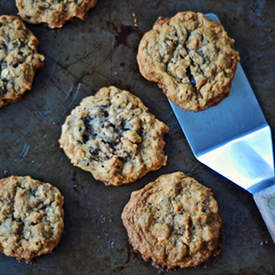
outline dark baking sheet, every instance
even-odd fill
[[[65,197],[65,230],[60,244],[52,254],[40,257],[30,266],[0,254],[0,275],[27,274],[59,274],[158,274],[157,270],[141,260],[140,256],[134,254],[127,242],[127,236],[120,219],[120,214],[132,191],[140,188],[161,174],[179,170],[186,172],[213,189],[224,218],[224,239],[222,252],[216,261],[200,267],[174,272],[170,274],[275,274],[275,253],[274,246],[258,211],[250,195],[195,160],[165,97],[157,86],[144,80],[139,73],[135,57],[139,40],[142,34],[150,28],[159,15],[172,17],[177,11],[190,10],[216,13],[219,17],[230,35],[236,40],[236,46],[241,54],[241,61],[267,119],[274,131],[275,127],[274,101],[275,29],[275,2],[262,0],[254,1],[216,1],[212,0],[174,1],[99,0],[97,7],[88,13],[84,22],[78,20],[68,23],[61,30],[50,30],[45,25],[29,26],[40,41],[40,52],[46,56],[46,65],[36,76],[32,91],[26,94],[23,99],[0,110],[0,178],[9,175],[30,175],[35,178],[52,183],[60,189]],[[150,173],[138,182],[118,188],[106,187],[101,182],[96,182],[90,174],[73,167],[60,149],[57,142],[60,134],[60,127],[72,108],[78,104],[82,98],[96,92],[101,86],[114,85],[129,90],[140,97],[143,101],[158,118],[166,122],[170,128],[165,149],[168,155],[168,165],[156,172]],[[17,10],[12,0],[0,0],[0,14],[16,14]],[[90,92],[78,88],[78,83],[84,83]],[[139,27],[134,26],[134,12]]]

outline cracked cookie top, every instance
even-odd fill
[[[97,4],[97,0],[38,0],[16,0],[16,5],[19,11],[19,15],[23,18],[24,21],[34,24],[47,23],[50,28],[61,28],[65,22],[75,17],[83,19],[88,10],[92,8]]]
[[[73,164],[92,174],[95,179],[102,181],[107,185],[119,185],[133,182],[142,177],[150,171],[156,170],[166,164],[166,157],[164,153],[164,147],[165,143],[163,139],[164,134],[168,132],[168,127],[162,122],[158,120],[149,112],[140,99],[129,92],[121,90],[115,87],[104,87],[98,91],[95,95],[83,99],[80,106],[76,107],[67,118],[62,128],[62,133],[59,142],[65,153],[70,159]]]
[[[10,16],[2,15],[0,18],[0,108],[9,103],[17,100],[24,94],[26,90],[30,90],[31,88],[36,69],[42,67],[44,63],[44,56],[37,53],[38,43],[37,38],[28,30],[20,19],[15,16]]]
[[[231,82],[234,76],[239,58],[239,53],[233,49],[234,40],[229,38],[222,25],[215,21],[207,19],[203,14],[189,11],[177,13],[174,17],[164,19],[160,18],[149,32],[145,33],[139,45],[137,59],[141,73],[147,80],[157,82],[158,84],[172,101],[186,110],[199,111],[203,110],[218,103],[229,94],[231,86]]]
[[[15,257],[19,260],[25,260],[30,263],[34,257],[49,253],[55,248],[59,241],[64,228],[63,217],[63,197],[57,188],[48,183],[43,183],[28,176],[24,177],[11,176],[0,180],[0,251],[8,256]]]
[[[122,213],[122,221],[128,233],[129,241],[135,250],[140,252],[144,260],[151,260],[156,267],[172,269],[177,267],[184,268],[198,265],[212,256],[216,256],[219,251],[219,239],[222,223],[217,204],[210,189],[202,185],[192,178],[181,172],[177,172],[161,176],[138,191],[132,192],[130,200],[126,205]]]

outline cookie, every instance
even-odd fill
[[[50,28],[61,28],[67,20],[71,20],[74,16],[83,20],[86,13],[97,4],[97,0],[58,0],[60,1],[52,0],[16,0],[16,5],[18,9],[18,13],[23,20],[29,23],[36,24],[47,23]]]
[[[155,116],[148,112],[148,108],[144,105],[140,99],[129,92],[121,90],[115,87],[104,87],[93,96],[88,97],[82,100],[80,106],[76,107],[67,118],[62,128],[62,133],[59,142],[65,153],[71,161],[73,165],[77,166],[91,173],[95,179],[102,181],[107,185],[112,185],[116,186],[133,182],[142,177],[150,171],[156,170],[165,165],[167,158],[164,153],[164,147],[165,143],[163,139],[164,134],[168,132],[168,127],[162,122],[156,119]]]
[[[31,89],[34,76],[37,69],[43,66],[45,57],[37,52],[38,44],[37,38],[27,29],[22,21],[15,16],[10,16],[2,15],[0,18],[0,92],[0,108],[7,104],[18,100],[26,91]]]
[[[157,82],[159,86],[168,97],[176,104],[187,110],[200,111],[217,104],[229,94],[231,86],[231,82],[234,77],[237,65],[239,61],[239,53],[233,49],[234,40],[229,37],[221,24],[215,21],[207,19],[202,13],[198,13],[187,11],[178,13],[174,17],[164,19],[160,18],[153,27],[153,29],[147,32],[140,41],[137,58],[140,72],[147,80]]]
[[[0,251],[7,256],[15,257],[19,260],[25,260],[30,263],[32,259],[43,254],[50,253],[56,246],[59,242],[64,227],[63,218],[63,197],[57,188],[48,183],[43,183],[28,176],[24,177],[12,176],[11,177],[0,179]]]
[[[183,268],[195,266],[218,254],[219,250],[219,238],[222,224],[222,220],[218,210],[218,206],[210,189],[202,185],[194,179],[181,172],[176,172],[169,174],[163,175],[140,190],[132,192],[130,200],[126,205],[122,213],[122,221],[128,233],[130,243],[136,251],[140,252],[145,261],[151,260],[155,267],[166,269]]]

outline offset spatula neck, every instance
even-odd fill
[[[254,194],[253,197],[262,216],[265,222],[274,243],[275,243],[275,179],[273,179],[273,185],[259,192]]]
[[[274,170],[272,146],[271,131],[269,126],[265,125],[263,128],[255,129],[249,133],[236,138],[230,141],[226,142],[222,145],[211,148],[208,151],[196,154],[197,159],[219,173],[248,191],[252,193],[258,192],[271,184],[271,180],[274,176]]]

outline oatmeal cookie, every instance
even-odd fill
[[[12,176],[0,180],[0,251],[7,256],[15,257],[19,260],[25,260],[30,263],[33,258],[45,254],[50,253],[56,246],[60,240],[64,225],[63,220],[63,197],[57,188],[48,183],[43,183],[28,176],[24,177]]]
[[[80,106],[76,107],[67,118],[62,128],[62,133],[59,142],[65,153],[71,161],[73,165],[77,166],[91,173],[95,179],[105,182],[106,185],[112,185],[116,186],[133,182],[142,177],[150,171],[156,170],[166,164],[166,157],[164,153],[164,147],[165,143],[163,139],[164,134],[168,132],[168,127],[162,122],[156,119],[154,115],[150,114],[140,99],[129,92],[121,90],[115,87],[104,87],[98,91],[95,95],[83,99]]]
[[[168,97],[176,104],[187,110],[200,111],[217,104],[229,94],[231,86],[231,82],[234,77],[237,65],[239,61],[239,53],[233,49],[234,40],[229,38],[222,25],[215,21],[207,19],[202,13],[197,13],[188,11],[178,13],[175,17],[163,19],[161,17],[155,24],[152,29],[143,36],[139,45],[137,59],[141,73],[147,80],[157,82],[159,86]]]
[[[129,241],[135,250],[140,252],[144,260],[152,260],[154,266],[168,269],[189,267],[198,265],[212,256],[216,256],[219,251],[219,238],[222,224],[222,220],[218,210],[218,206],[210,189],[202,185],[192,178],[181,172],[177,172],[169,174],[163,175],[143,188],[132,193],[129,201],[126,205],[122,213],[122,221],[128,233]]]
[[[36,24],[47,23],[50,28],[61,28],[66,21],[70,20],[74,17],[77,17],[83,20],[86,13],[97,4],[97,0],[42,0],[16,0],[16,5],[19,11],[18,13],[23,20],[29,23]]]
[[[31,89],[34,76],[37,68],[43,67],[45,57],[37,52],[38,42],[37,38],[27,29],[22,21],[15,16],[10,16],[2,15],[0,18],[0,81],[0,108],[7,104],[18,100],[26,91]]]

